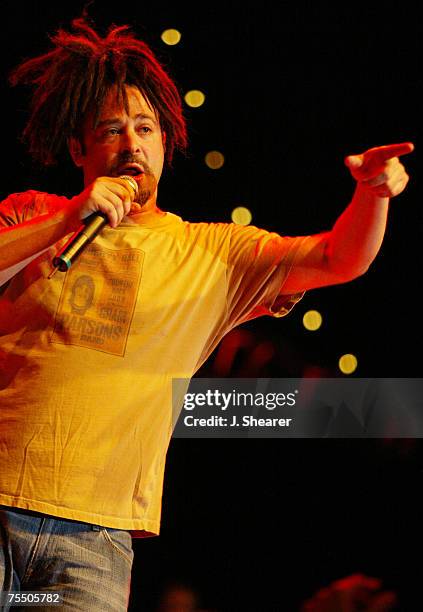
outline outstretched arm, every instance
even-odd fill
[[[282,289],[282,293],[294,293],[313,288],[350,281],[366,272],[379,251],[385,231],[388,212],[389,200],[403,191],[409,178],[398,157],[413,151],[414,147],[410,142],[372,148],[360,155],[350,155],[344,160],[357,183],[354,195],[351,202],[337,220],[332,230],[328,232],[309,237],[304,243]]]

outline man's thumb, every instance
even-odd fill
[[[350,155],[345,158],[345,165],[352,170],[357,169],[361,167],[363,163],[363,156],[361,155]]]

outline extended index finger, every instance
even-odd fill
[[[364,154],[366,162],[370,157],[379,162],[383,162],[395,157],[399,157],[406,154],[411,153],[414,149],[413,143],[409,142],[395,144],[382,146],[371,149]]]

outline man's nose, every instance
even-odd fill
[[[136,131],[136,130],[129,128],[123,132],[123,137],[121,140],[122,149],[133,153],[139,152],[141,147],[140,142],[140,138]]]

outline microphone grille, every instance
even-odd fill
[[[134,199],[138,194],[138,185],[134,178],[132,176],[128,175],[120,175],[119,178],[122,179],[126,180],[130,185],[134,191]]]

